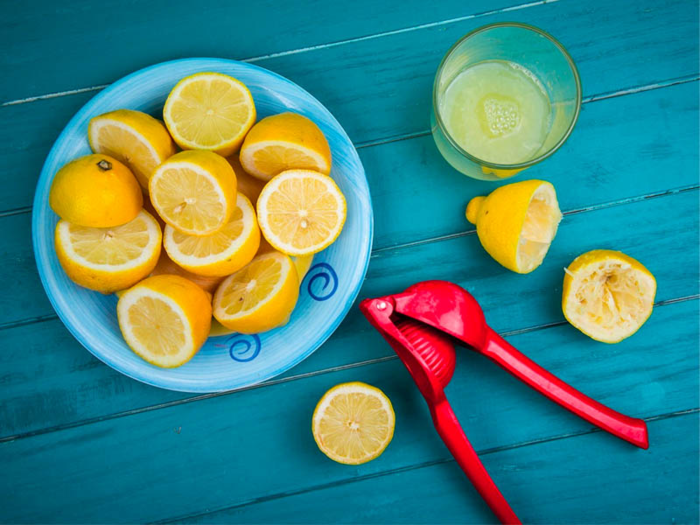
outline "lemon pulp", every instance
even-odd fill
[[[518,246],[517,256],[518,264],[522,272],[526,273],[535,269],[541,264],[555,236],[562,217],[554,191],[547,185],[542,185],[535,192],[528,206]]]

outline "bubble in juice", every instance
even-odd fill
[[[439,111],[448,132],[461,147],[473,156],[486,161],[499,164],[515,164],[528,161],[538,156],[551,126],[551,104],[544,87],[532,72],[518,64],[507,61],[493,60],[478,63],[463,70],[449,84],[440,103]]]

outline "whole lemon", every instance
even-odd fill
[[[122,225],[134,219],[141,210],[143,203],[143,195],[140,185],[129,168],[114,158],[103,154],[91,154],[76,159],[66,164],[56,173],[49,193],[49,203],[54,212],[66,221],[79,226],[104,228]]]

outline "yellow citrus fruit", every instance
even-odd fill
[[[246,137],[240,152],[240,161],[244,169],[253,176],[266,181],[285,170],[294,169],[307,169],[329,174],[331,169],[331,153],[327,140],[316,124],[304,116],[294,113],[284,113],[264,118],[253,127]]]
[[[299,293],[299,282],[296,270],[290,258],[278,252],[270,252],[256,257],[246,266],[223,281],[214,295],[213,304],[214,317],[225,327],[241,333],[257,333],[270,330],[286,323],[296,304]]]
[[[299,284],[301,284],[305,276],[308,272],[311,266],[314,256],[312,255],[307,256],[291,257],[291,259],[297,272]],[[232,334],[234,331],[224,326],[215,319],[213,319],[210,332],[210,336],[217,336]],[[258,250],[258,255],[275,250],[261,238],[261,249]],[[213,279],[200,276],[194,276],[200,279]],[[219,283],[225,278],[215,278],[218,279],[217,283]],[[265,249],[263,249],[262,245],[263,241],[266,245]],[[213,291],[208,288],[204,289],[208,291]],[[162,260],[163,255],[161,255]]]
[[[171,259],[177,264],[186,270],[196,274],[208,276],[227,276],[240,269],[251,261],[256,254],[260,241],[260,232],[258,227],[254,208],[247,197],[239,193],[237,197],[237,206],[229,222],[220,230],[215,233],[204,236],[193,236],[178,231],[168,225],[164,232],[164,247]]]
[[[64,220],[58,222],[55,232],[55,245],[58,259],[69,277],[81,286],[107,294],[128,288],[147,276],[156,266],[161,250],[161,230],[155,219],[145,211],[141,211],[137,217],[126,224],[110,228],[94,228],[75,225]]]
[[[381,455],[393,438],[395,423],[395,414],[389,398],[379,389],[361,382],[349,382],[337,385],[326,392],[317,405],[312,418],[312,432],[319,449],[331,459],[339,463],[355,465],[368,462]]]
[[[262,232],[267,241],[277,250],[290,255],[308,255],[319,252],[334,242],[342,230],[346,217],[346,202],[342,193],[331,177],[309,170],[289,170],[282,173],[267,183],[257,202],[258,220]]]
[[[118,302],[117,309],[119,325],[125,341],[134,352],[148,362],[159,367],[170,368],[181,366],[192,358],[205,342],[208,336],[211,322],[211,305],[209,297],[199,286],[180,276],[174,275],[160,275],[147,278],[123,293]]]
[[[165,250],[162,250],[157,264],[150,275],[162,275],[167,274],[178,275],[187,279],[198,285],[206,292],[212,296],[219,284],[223,281],[224,277],[211,277],[195,274],[184,269],[172,261]]]
[[[466,212],[467,219],[477,227],[478,238],[486,251],[498,262],[505,267],[517,273],[528,273],[540,266],[555,236],[562,217],[554,188],[549,182],[538,180],[529,180],[506,185],[496,189],[486,197],[476,197],[469,202]]]
[[[158,167],[149,180],[150,199],[159,216],[169,225],[184,233],[192,235],[209,235],[222,229],[229,221],[236,206],[237,184],[236,177],[229,163],[222,157],[212,152],[195,150],[181,152],[172,156]]]
[[[143,112],[125,109],[121,109],[94,117],[90,121],[88,129],[88,137],[91,148],[95,153],[100,153],[112,156],[129,167],[132,171],[143,189],[148,191],[148,180],[156,167],[176,152],[175,146],[167,130],[162,122]]]
[[[256,117],[255,105],[249,90],[244,84],[232,77],[220,73],[210,72],[202,72],[183,78],[171,91],[164,105],[163,115],[167,128],[175,141],[182,149],[199,149],[213,151],[223,156],[228,156],[238,149],[247,133],[254,124]]]
[[[241,165],[237,155],[228,157],[227,160],[236,174],[238,187],[238,191],[244,194],[252,203],[255,207],[258,197],[265,185],[265,182],[252,176],[245,171]]]
[[[562,308],[566,319],[575,327],[593,339],[607,343],[616,343],[634,334],[646,321],[652,312],[656,290],[656,281],[651,272],[636,260],[618,251],[606,250],[592,250],[577,257],[566,270],[563,285]]]
[[[312,264],[314,257],[313,253],[312,255],[294,256],[290,256],[297,270],[300,284],[308,272]],[[276,250],[264,239],[261,235],[260,246],[257,253],[258,255]]]
[[[142,208],[143,198],[140,186],[129,168],[114,158],[103,154],[91,154],[76,159],[63,166],[55,175],[49,194],[49,203],[54,212],[63,219],[77,225],[88,227],[108,227],[117,226],[127,223],[136,217]]]

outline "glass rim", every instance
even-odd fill
[[[582,102],[582,87],[578,70],[574,61],[564,46],[556,39],[547,32],[529,24],[517,22],[497,22],[479,27],[466,34],[453,44],[443,57],[438,67],[433,86],[433,111],[435,115],[437,125],[450,144],[454,148],[462,155],[476,164],[496,169],[503,169],[510,170],[517,169],[522,170],[540,162],[550,156],[562,146],[571,134],[577,122],[580,113]],[[576,109],[570,124],[566,131],[554,145],[541,155],[528,161],[514,164],[501,164],[483,160],[469,153],[454,140],[445,126],[440,113],[437,98],[439,80],[447,61],[456,49],[464,42],[480,33],[504,27],[513,27],[528,30],[543,36],[558,48],[571,68],[576,86]]]

